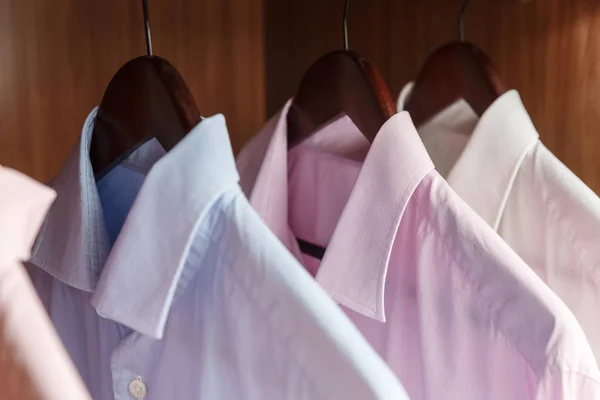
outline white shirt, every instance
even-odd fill
[[[290,103],[281,112],[269,121],[238,156],[242,187],[261,217],[337,302],[398,376],[412,400],[584,400],[600,398],[600,375],[590,348],[579,325],[570,311],[490,227],[467,206],[436,171],[407,113],[396,114],[383,125],[371,145],[347,116],[330,123],[288,152],[286,118]],[[300,253],[296,237],[326,248],[322,261]]]
[[[516,91],[512,90],[499,97],[479,119],[465,101],[460,100],[420,127],[419,132],[436,166],[445,177],[450,185],[526,262],[568,306],[576,316],[593,348],[596,359],[600,359],[600,199],[540,142],[539,136]],[[404,100],[412,90],[409,83],[399,98],[399,109],[403,108]]]
[[[60,335],[95,400],[232,399],[403,399],[405,395],[398,381],[345,316],[262,223],[241,192],[224,118],[219,115],[205,119],[166,155],[155,140],[146,143],[96,184],[88,155],[95,114],[94,110],[86,121],[80,144],[52,184],[58,195],[39,236],[28,271]]]

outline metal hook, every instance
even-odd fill
[[[459,40],[460,42],[464,42],[465,38],[464,31],[464,18],[467,8],[469,4],[469,0],[464,0],[464,1],[460,9],[458,19],[458,26]]]
[[[343,40],[344,50],[348,51],[349,49],[348,35],[347,26],[347,17],[349,5],[349,0],[345,0],[344,6],[343,17]]]
[[[143,12],[144,23],[147,53],[148,56],[152,56],[153,54],[151,34],[150,24],[149,19],[149,15],[148,4],[147,0],[142,0]]]

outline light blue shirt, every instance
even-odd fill
[[[145,144],[96,184],[88,156],[96,109],[87,118],[80,143],[52,184],[58,196],[39,235],[28,271],[64,343],[95,400],[236,399],[404,399],[406,395],[394,375],[345,316],[253,212],[241,191],[224,118],[219,115],[204,120],[167,155],[154,140]]]

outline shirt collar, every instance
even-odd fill
[[[97,189],[89,158],[89,148],[96,113],[94,109],[86,120],[79,145],[51,184],[59,196],[51,209],[33,252],[32,263],[68,285],[85,291],[94,292],[92,302],[100,315],[124,324],[137,331],[160,339],[176,291],[182,282],[182,270],[199,223],[205,212],[223,191],[237,184],[238,178],[225,121],[221,114],[203,120],[174,148],[154,164],[145,179],[116,242],[110,252]],[[144,160],[135,160],[141,156],[136,152],[127,160],[142,165]]]
[[[47,211],[55,197],[55,192],[30,178],[14,170],[0,166],[0,193],[4,193],[0,198],[0,245],[0,262],[17,260],[24,261],[30,258],[31,246]]]
[[[475,126],[467,145],[448,175],[447,180],[450,185],[470,207],[474,209],[487,223],[495,229],[499,226],[506,203],[518,172],[527,153],[538,142],[539,136],[523,104],[519,94],[516,90],[510,90],[499,97],[485,112],[479,119],[465,101],[460,100],[450,106],[419,128],[419,133],[430,132],[444,126],[446,130],[472,125]],[[403,109],[405,101],[413,85],[408,83],[401,93],[398,102],[399,109]],[[471,119],[472,124],[465,123],[465,119]]]
[[[335,301],[355,311],[376,320],[385,321],[384,298],[385,283],[392,247],[400,221],[407,204],[415,189],[427,173],[433,169],[433,165],[407,113],[403,112],[393,116],[382,126],[369,150],[352,191],[336,227],[318,271],[316,279]],[[290,101],[282,111],[267,123],[252,141],[243,149],[238,158],[238,167],[242,175],[242,185],[252,205],[270,228],[298,255],[294,238],[290,231],[287,216],[288,193],[287,176],[287,128],[286,119]],[[336,124],[349,124],[349,117],[341,117],[322,130],[335,129]]]

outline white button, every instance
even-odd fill
[[[129,387],[129,391],[132,396],[137,399],[142,399],[146,396],[147,392],[147,388],[145,384],[142,380],[140,376],[138,376],[138,377],[130,382]]]

